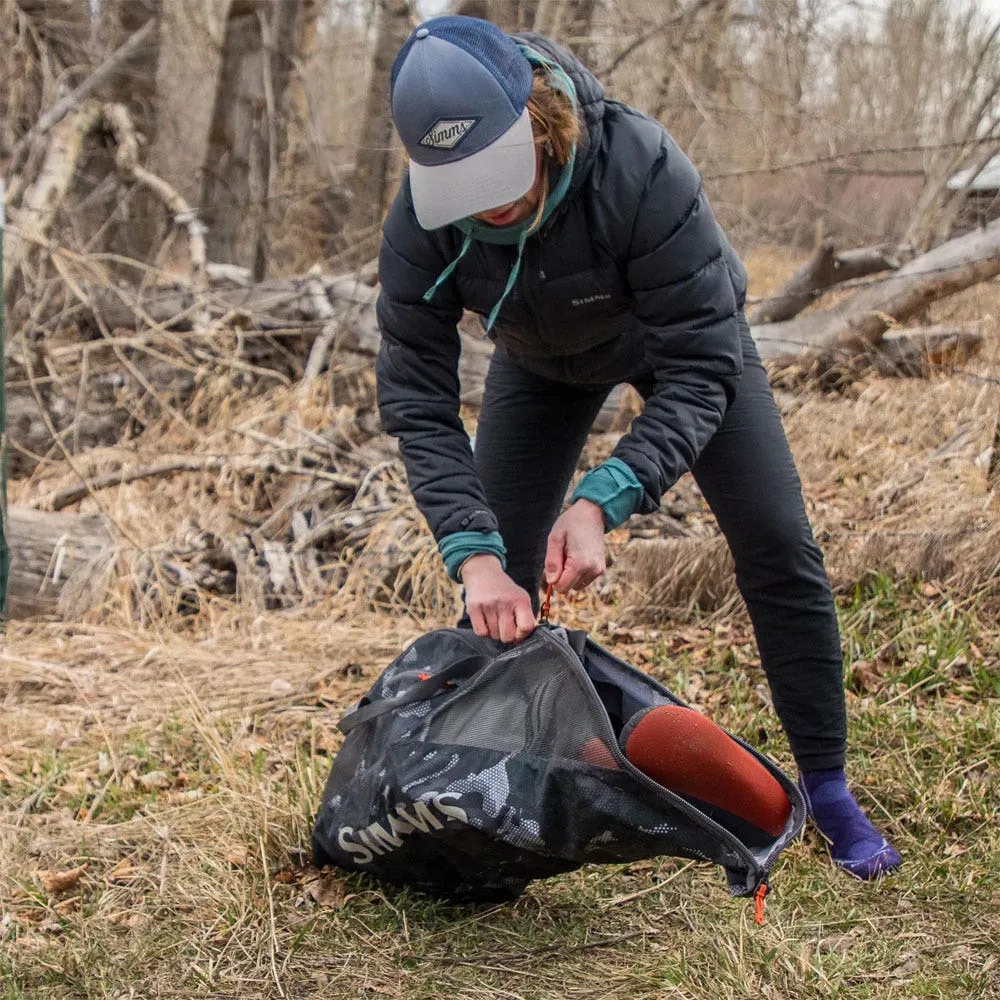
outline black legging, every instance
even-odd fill
[[[776,709],[800,769],[811,770],[844,766],[846,747],[846,715],[839,630],[827,576],[804,509],[800,481],[758,352],[744,323],[743,338],[744,371],[734,403],[691,470],[717,521],[735,559],[736,581],[749,612]],[[475,461],[508,552],[507,573],[537,601],[548,535],[560,510],[588,433],[612,386],[584,387],[565,384],[530,373],[498,350],[490,363],[475,444]],[[652,378],[639,372],[631,382],[644,397],[652,389]]]

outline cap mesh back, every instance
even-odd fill
[[[532,70],[528,61],[521,52],[516,42],[491,23],[475,18],[453,15],[447,15],[429,20],[422,25],[432,35],[457,46],[479,61],[499,82],[515,107],[522,108],[530,93],[532,82]],[[395,58],[391,73],[391,85],[394,86],[400,67],[417,39],[414,31]]]

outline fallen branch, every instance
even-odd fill
[[[925,328],[899,329],[883,339],[876,349],[859,355],[862,364],[868,363],[880,375],[888,377],[927,377],[931,372],[945,370],[965,363],[980,351],[983,341],[983,334],[959,327],[934,326]]]
[[[320,334],[314,341],[307,360],[300,385],[300,395],[308,395],[311,383],[317,379],[326,364],[328,356],[339,327],[336,313],[328,297],[317,267],[310,272],[307,284],[308,293],[318,318],[325,323]]]
[[[90,104],[70,115],[55,128],[39,173],[34,183],[26,190],[20,207],[11,211],[3,253],[3,276],[2,293],[6,296],[15,278],[20,272],[32,244],[45,241],[45,237],[74,177],[85,137],[100,118],[100,108],[95,104]]]
[[[893,325],[914,317],[932,303],[1000,275],[1000,220],[979,230],[952,240],[916,258],[885,279],[859,291],[837,307],[784,322],[754,325],[751,330],[764,359],[791,357],[805,350],[822,350],[837,347],[848,353],[859,353],[880,342],[885,332]]]
[[[868,276],[879,272],[899,269],[903,258],[910,252],[908,247],[890,245],[837,252],[835,243],[828,239],[823,242],[809,261],[797,269],[780,291],[750,311],[747,316],[751,324],[771,323],[791,319],[814,302],[821,292],[843,282]]]
[[[219,472],[229,468],[242,473],[248,472],[271,473],[301,476],[325,481],[352,492],[358,488],[359,480],[354,477],[324,471],[319,469],[291,466],[277,463],[256,461],[244,463],[231,458],[223,460],[216,458],[207,457],[176,460],[153,466],[145,466],[129,469],[121,468],[111,473],[89,479],[79,484],[59,490],[31,502],[25,506],[39,510],[58,511],[82,500],[97,491],[133,482],[142,479],[168,475],[178,471],[197,472]]]
[[[965,363],[981,349],[983,338],[980,333],[958,327],[935,326],[923,328],[905,328],[895,331],[878,344],[861,351],[848,352],[838,348],[834,348],[774,359],[770,362],[772,383],[785,389],[794,389],[804,384],[818,384],[824,388],[840,390],[871,373],[888,378],[925,378]]]

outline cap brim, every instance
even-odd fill
[[[409,175],[412,198],[417,219],[422,228],[431,230],[520,199],[532,188],[536,173],[536,158],[529,112],[525,110],[512,127],[487,147],[459,161],[433,166],[423,166],[410,159]]]

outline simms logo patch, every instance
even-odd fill
[[[609,293],[599,293],[579,298],[575,298],[571,300],[572,307],[579,307],[610,300],[613,296]]]
[[[420,139],[420,144],[428,147],[444,149],[454,149],[478,123],[479,118],[468,118],[453,120],[440,120]]]
[[[376,821],[359,830],[349,826],[342,826],[338,832],[338,843],[342,850],[352,855],[356,864],[365,865],[371,862],[375,855],[384,855],[402,846],[404,837],[418,830],[425,833],[432,829],[439,830],[450,820],[468,825],[467,812],[452,801],[460,798],[459,793],[447,792],[413,802],[411,811],[402,805],[396,806],[385,815],[384,823]]]

